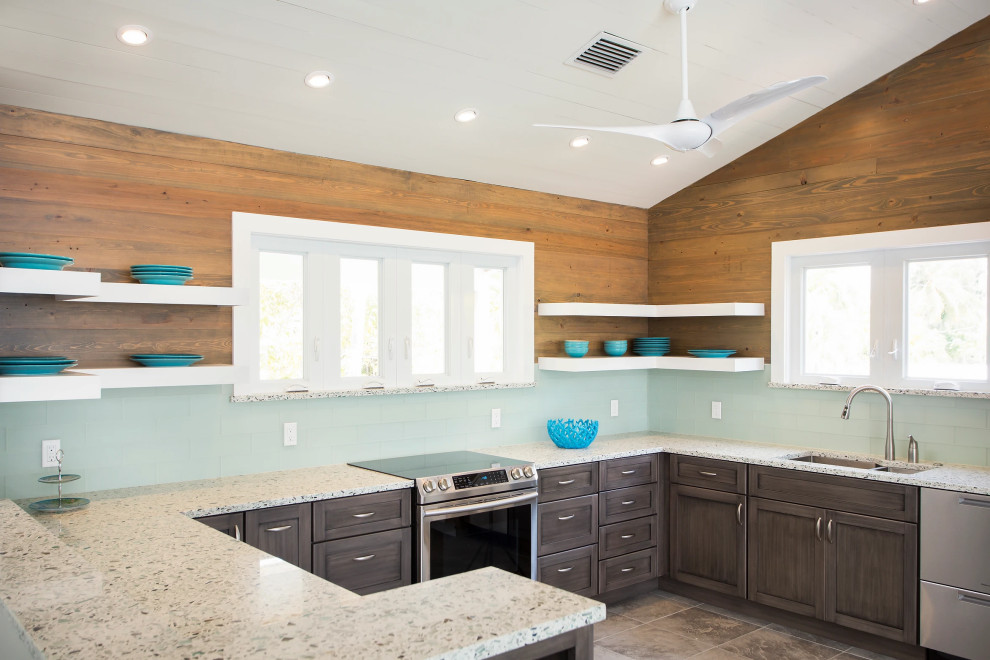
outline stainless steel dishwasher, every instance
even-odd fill
[[[990,655],[990,496],[921,488],[920,596],[919,601],[920,643],[923,647],[974,660],[986,660]]]

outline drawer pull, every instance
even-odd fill
[[[626,475],[634,474],[637,471],[634,469],[632,470],[627,470],[621,471],[621,474]]]
[[[990,607],[990,600],[987,600],[975,597],[960,593],[958,593],[958,600],[965,603],[983,606],[986,607]]]
[[[562,568],[557,569],[557,572],[563,573],[571,571],[573,569],[573,565],[568,567]]]
[[[958,500],[958,504],[963,505],[975,506],[979,507],[990,508],[990,501],[981,500],[965,497],[960,497]]]
[[[575,517],[576,514],[569,514],[571,515],[564,516],[560,516],[559,515],[558,520],[562,521],[569,520]]]
[[[351,514],[356,518],[366,518],[375,515],[375,511],[371,511],[373,512],[369,512],[360,514]]]
[[[293,525],[282,525],[284,526],[279,526],[271,528],[266,529],[266,532],[280,532],[291,529]]]
[[[833,521],[834,520],[830,519],[827,524],[827,538],[830,543],[834,543],[833,528]]]
[[[817,517],[815,525],[815,531],[816,537],[818,541],[823,541],[822,532],[822,517]]]
[[[704,475],[702,476],[714,477],[718,476],[718,472],[704,471],[700,471],[699,474]]]
[[[622,568],[621,571],[622,573],[629,572],[634,570],[634,567],[628,567],[626,568]]]
[[[570,479],[568,480],[558,481],[558,485],[567,485],[571,484],[575,482],[575,479]]]
[[[242,539],[240,530],[238,525],[236,523],[234,526],[234,537],[236,541],[241,541]]]
[[[371,559],[375,557],[377,555],[373,554],[372,554],[364,556],[358,557],[353,558],[354,561],[366,561]]]
[[[739,525],[743,524],[742,516],[743,508],[743,503],[740,502],[737,507],[736,514],[737,522]]]
[[[621,504],[624,505],[630,505],[635,503],[635,500],[630,500],[628,501],[622,501]]]
[[[636,535],[632,534],[628,534],[624,535],[621,535],[620,538],[623,539],[629,539],[634,537]]]

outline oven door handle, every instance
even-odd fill
[[[538,496],[538,492],[530,492],[520,495],[518,495],[466,505],[458,505],[424,511],[422,513],[423,518],[428,518],[438,516],[465,513],[500,508],[509,505],[535,500]]]

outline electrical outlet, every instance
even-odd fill
[[[58,467],[57,453],[60,449],[60,439],[54,439],[50,440],[42,440],[42,467]]]
[[[719,401],[712,401],[711,408],[711,413],[712,419],[722,419],[722,403]]]
[[[501,427],[501,410],[494,407],[491,411],[491,428],[495,429]]]
[[[284,446],[297,446],[298,434],[297,423],[293,422],[287,422],[283,424],[283,442]]]
[[[611,400],[610,413],[612,417],[619,417],[619,400]]]

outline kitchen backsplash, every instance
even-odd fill
[[[651,429],[686,434],[712,436],[764,443],[798,445],[821,449],[883,455],[887,409],[879,395],[867,392],[856,396],[848,422],[839,418],[847,392],[768,388],[769,370],[768,366],[764,372],[722,373],[676,371],[650,373],[649,378],[649,425]],[[990,466],[990,400],[916,395],[892,395],[893,403],[896,458],[906,459],[909,433],[920,443],[920,460]],[[722,402],[722,420],[714,420],[711,414],[713,401]]]
[[[647,429],[647,372],[575,373],[538,372],[536,388],[243,403],[230,403],[231,387],[199,387],[105,390],[101,400],[0,404],[0,497],[16,498],[52,495],[54,488],[37,483],[38,477],[55,471],[41,466],[41,440],[59,438],[66,453],[65,471],[81,473],[82,479],[65,487],[68,493],[286,469],[383,457],[548,440],[545,420],[556,417],[598,418],[602,435]],[[282,422],[298,423],[298,446],[283,447]],[[491,408],[501,409],[501,428],[491,429]],[[610,399],[619,399],[619,417],[610,417]]]

